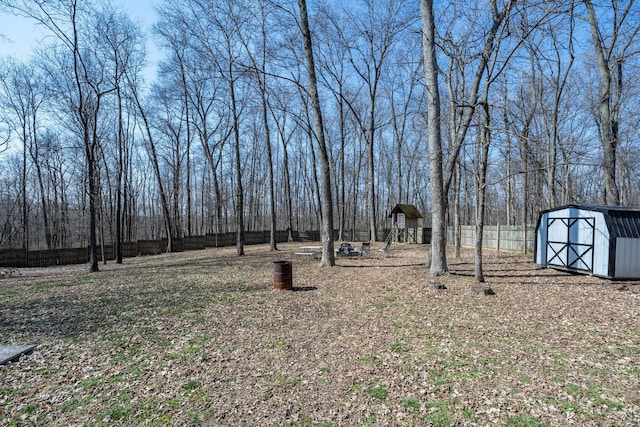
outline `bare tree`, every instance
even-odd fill
[[[382,80],[383,72],[388,65],[388,60],[394,45],[408,27],[412,18],[405,15],[404,1],[394,0],[383,1],[365,0],[365,13],[353,14],[348,17],[354,27],[356,33],[350,43],[348,51],[350,63],[365,87],[367,108],[358,108],[355,101],[346,102],[357,121],[360,132],[367,147],[369,177],[368,182],[369,212],[368,217],[371,241],[377,241],[377,223],[376,172],[375,149],[376,136],[379,132],[380,122],[378,111],[380,101],[379,97]],[[358,97],[356,101],[363,101]]]
[[[308,75],[309,85],[308,90],[314,117],[315,131],[315,139],[318,145],[318,149],[320,156],[320,163],[322,182],[321,188],[322,206],[322,228],[321,235],[323,244],[323,248],[321,262],[322,266],[335,266],[335,259],[333,235],[333,205],[331,189],[330,161],[325,140],[321,106],[319,97],[313,50],[306,3],[306,0],[298,0],[300,16],[300,28],[303,40],[305,57]]]
[[[634,1],[623,2],[618,0],[611,0],[611,22],[606,25],[601,24],[593,3],[589,0],[583,0],[587,10],[587,16],[595,50],[600,82],[599,116],[600,134],[603,151],[603,162],[602,167],[604,174],[605,203],[612,205],[620,205],[620,195],[616,179],[617,150],[619,139],[620,102],[623,83],[623,65],[640,30],[640,24],[638,12],[634,7]],[[610,28],[611,34],[604,34],[605,28]]]
[[[348,110],[346,96],[347,81],[351,76],[347,68],[349,46],[345,38],[345,33],[349,20],[345,15],[328,4],[321,11],[321,17],[318,21],[318,30],[322,32],[322,40],[324,44],[318,59],[322,71],[319,77],[335,99],[337,110],[339,150],[334,174],[337,190],[338,228],[338,240],[345,240],[346,204],[346,185],[345,164],[347,140],[347,116]]]
[[[115,89],[117,114],[115,139],[117,160],[116,169],[116,175],[115,250],[116,262],[120,264],[123,262],[123,242],[124,206],[126,199],[126,189],[124,182],[126,169],[125,165],[128,147],[131,143],[127,137],[126,126],[126,107],[126,84],[124,72],[139,69],[141,65],[141,46],[142,37],[139,30],[124,13],[120,13],[107,7],[96,15],[96,30],[99,39],[103,40],[105,44],[105,54],[112,66],[111,78],[112,84]]]
[[[293,234],[292,236],[293,224],[292,189],[289,156],[289,145],[298,128],[298,122],[294,121],[292,128],[288,129],[289,106],[292,96],[283,84],[276,83],[272,90],[273,94],[269,98],[268,106],[273,119],[276,125],[277,131],[283,149],[282,167],[284,186],[284,193],[286,222],[288,235],[288,241],[293,241]]]
[[[245,76],[246,68],[243,62],[244,49],[239,41],[238,31],[243,31],[246,23],[246,12],[244,3],[230,0],[216,3],[213,8],[208,2],[200,0],[191,0],[186,5],[190,19],[189,36],[192,40],[192,47],[196,51],[201,63],[208,63],[216,73],[216,77],[221,79],[227,84],[228,96],[227,102],[230,112],[233,144],[235,187],[235,205],[236,251],[238,256],[244,255],[245,233],[244,211],[243,166],[243,159],[241,145],[241,115],[243,108],[243,103],[241,86]]]
[[[276,236],[276,205],[274,171],[274,162],[272,150],[271,134],[269,122],[269,113],[267,95],[267,67],[268,37],[268,14],[264,4],[259,4],[255,19],[259,20],[255,33],[259,34],[259,39],[255,41],[252,45],[257,45],[257,52],[254,53],[247,39],[243,34],[243,30],[236,19],[233,24],[238,26],[237,33],[250,61],[251,68],[258,84],[258,89],[260,100],[261,116],[267,155],[267,161],[269,188],[270,220],[270,250],[274,251],[277,250]]]
[[[21,1],[10,6],[16,12],[33,19],[52,33],[64,48],[64,53],[70,61],[62,63],[73,78],[73,92],[67,93],[66,98],[72,108],[74,120],[78,127],[83,144],[86,163],[89,194],[89,219],[90,272],[99,271],[98,264],[97,237],[96,232],[99,188],[97,180],[98,168],[98,154],[100,141],[98,137],[98,118],[103,98],[114,89],[104,80],[104,70],[100,68],[100,61],[91,53],[96,51],[87,49],[87,44],[91,42],[89,18],[85,10],[79,7],[77,0],[58,0],[50,2],[31,2]],[[91,6],[85,3],[85,7]]]
[[[134,79],[135,76],[131,76],[127,73],[125,75],[132,98],[139,112],[142,121],[141,125],[141,129],[145,136],[146,147],[149,153],[154,172],[157,182],[162,209],[165,233],[167,240],[167,252],[173,252],[173,247],[174,225],[172,221],[172,217],[168,199],[164,187],[157,148],[157,144],[153,136],[152,128],[147,111],[139,94],[138,86],[139,82]]]
[[[27,172],[29,168],[27,162],[28,157],[36,171],[47,249],[52,248],[51,229],[49,219],[49,211],[43,173],[43,162],[41,158],[41,148],[38,140],[41,132],[40,125],[43,104],[48,99],[46,76],[38,72],[39,66],[33,61],[28,65],[17,61],[13,61],[4,63],[6,74],[0,75],[0,87],[2,95],[3,117],[19,137],[23,147],[21,184],[22,188],[23,246],[26,261],[29,247],[29,195],[27,191]]]
[[[391,126],[395,147],[395,171],[396,189],[390,198],[398,203],[406,203],[408,199],[408,189],[404,182],[404,172],[411,173],[407,166],[412,163],[404,157],[404,149],[410,134],[410,122],[417,109],[416,94],[422,81],[419,76],[421,65],[419,61],[407,63],[405,56],[411,52],[415,52],[414,46],[410,45],[411,41],[405,42],[405,48],[398,52],[390,72],[388,86],[386,90],[389,101]]]
[[[440,99],[438,77],[439,70],[436,55],[435,25],[432,0],[420,0],[421,9],[423,44],[423,51],[427,97],[427,117],[429,158],[431,193],[432,219],[432,230],[430,256],[428,262],[430,266],[430,274],[435,277],[448,272],[446,257],[446,213],[445,192],[443,178],[443,162],[441,128]]]

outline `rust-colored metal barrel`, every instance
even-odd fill
[[[292,263],[289,261],[274,261],[274,290],[292,290]]]

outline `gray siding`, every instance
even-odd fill
[[[618,238],[616,242],[615,271],[615,278],[640,278],[640,239],[632,238]]]

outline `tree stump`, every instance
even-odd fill
[[[437,290],[446,290],[447,288],[445,285],[437,281],[428,281],[427,286],[428,289]]]
[[[489,286],[482,286],[478,285],[473,287],[471,291],[475,294],[492,295],[495,295],[495,293],[491,287]]]

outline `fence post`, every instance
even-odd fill
[[[523,225],[523,251],[526,256],[527,253],[527,226],[526,221]]]
[[[500,252],[500,224],[498,221],[496,229],[497,231],[497,244],[496,249],[497,247],[497,252]]]

